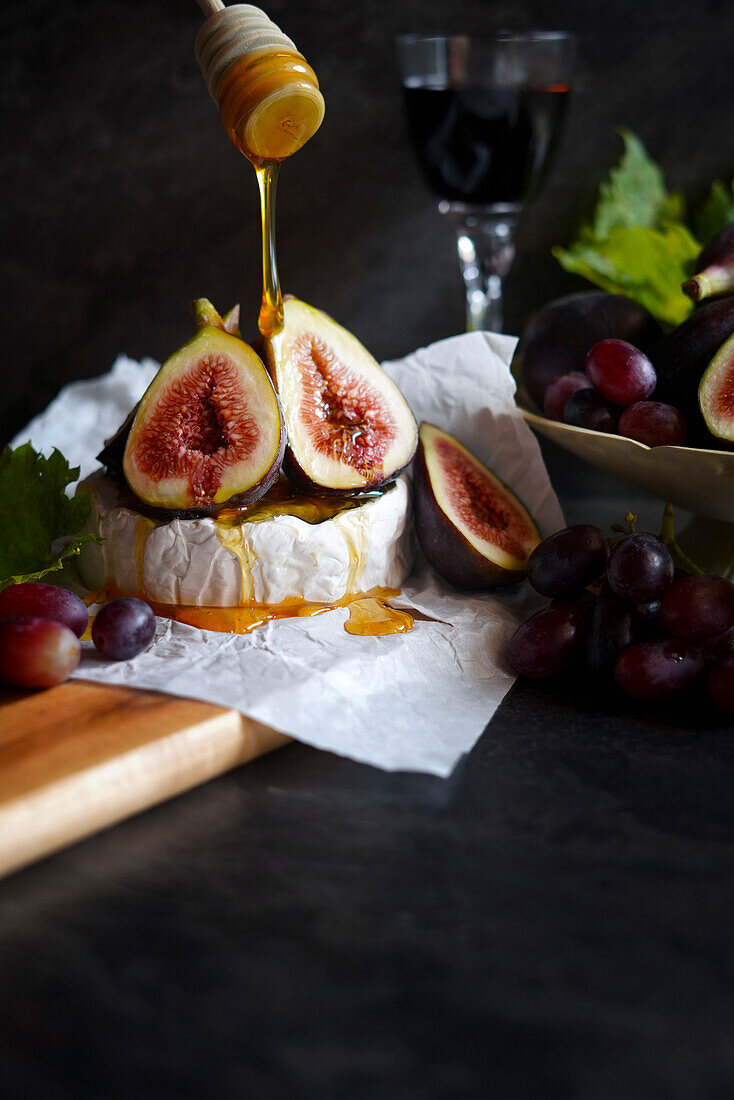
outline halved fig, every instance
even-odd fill
[[[734,333],[723,344],[711,360],[701,379],[698,394],[699,407],[707,429],[715,437],[728,443],[734,443]]]
[[[438,574],[457,587],[474,589],[489,588],[514,582],[525,575],[528,558],[540,541],[539,532],[531,516],[513,493],[465,447],[449,434],[428,423],[423,423],[420,428],[414,483],[416,533],[426,558]]]
[[[163,364],[139,404],[124,447],[123,471],[130,488],[146,505],[173,510],[213,511],[225,503],[249,504],[268,490],[278,476],[285,447],[285,431],[279,403],[271,381],[259,357],[246,343],[224,330],[222,320],[208,301],[200,298],[193,306],[197,324],[197,334]]]
[[[413,458],[417,443],[417,427],[413,414],[396,385],[355,337],[322,312],[293,297],[284,300],[284,323],[280,332],[264,341],[264,356],[279,395],[289,440],[284,463],[289,479],[300,488],[319,495],[351,495],[369,490],[393,480]]]

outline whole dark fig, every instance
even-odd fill
[[[715,295],[731,293],[734,289],[734,222],[723,228],[710,239],[701,252],[696,263],[694,276],[682,284],[683,291],[695,302]]]

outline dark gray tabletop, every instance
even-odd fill
[[[449,781],[383,773],[296,745],[276,753],[9,879],[0,888],[0,1048],[3,1097],[443,1097],[590,1097],[601,1100],[729,1096],[734,1078],[731,940],[734,753],[731,728],[702,728],[696,712],[644,714],[574,685],[516,687],[475,749]]]
[[[0,1094],[4,1100],[219,1097],[547,1100],[728,1100],[734,1089],[732,918],[734,911],[734,729],[692,706],[650,713],[576,681],[554,685],[516,685],[477,746],[449,780],[387,774],[299,746],[288,747],[0,883]],[[0,444],[69,381],[106,371],[119,351],[162,358],[188,336],[187,302],[204,293],[225,309],[237,297],[252,317],[259,298],[256,192],[248,168],[228,146],[193,60],[192,41],[200,21],[194,1],[30,0],[1,16],[3,136],[0,279],[5,345]],[[616,158],[615,124],[631,125],[663,163],[671,183],[695,198],[715,175],[732,177],[732,10],[718,0],[593,4],[580,0],[495,2],[385,1],[356,5],[275,0],[267,9],[294,38],[320,74],[328,108],[324,130],[283,173],[279,207],[279,249],[285,288],[330,311],[382,359],[460,330],[464,312],[452,237],[423,188],[408,149],[392,61],[392,34],[403,29],[485,29],[504,24],[570,27],[580,34],[578,80],[556,171],[520,226],[518,258],[507,287],[510,329],[544,301],[580,285],[560,273],[550,246],[567,239],[595,180]],[[654,518],[653,503],[547,446],[549,469],[572,518],[618,517],[631,504]]]

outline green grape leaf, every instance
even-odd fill
[[[640,226],[655,228],[671,222],[682,222],[684,218],[684,205],[681,195],[668,193],[661,169],[649,155],[639,138],[627,128],[621,128],[619,132],[624,144],[624,150],[619,165],[610,171],[608,179],[600,184],[596,206],[590,229],[594,238],[603,240],[612,228],[619,226],[633,227]]]
[[[553,254],[565,270],[585,277],[605,290],[630,297],[641,303],[663,324],[674,326],[684,320],[694,305],[681,291],[681,283],[690,276],[693,264],[700,251],[700,243],[683,224],[670,224],[660,229],[643,226],[613,226],[604,240],[593,239],[590,235],[583,236],[567,249],[555,248]]]
[[[79,486],[73,496],[68,496],[65,489],[79,477],[79,468],[71,468],[61,452],[55,449],[48,458],[38,453],[28,443],[14,449],[7,445],[0,454],[0,589],[12,583],[39,579],[61,568],[65,560],[78,554],[83,543],[98,540],[89,531],[85,532],[91,511],[91,496],[85,488]]]
[[[705,243],[719,231],[734,221],[734,180],[730,186],[720,180],[715,180],[712,185],[709,194],[694,213],[694,225],[698,238]]]

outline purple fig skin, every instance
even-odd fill
[[[303,493],[324,498],[345,497],[352,497],[382,489],[396,480],[412,462],[415,455],[415,449],[411,454],[407,462],[398,470],[390,473],[389,477],[371,482],[351,489],[335,489],[327,487],[313,481],[305,473],[293,454],[291,448],[287,445],[283,461],[283,471],[296,489]]]
[[[653,399],[673,406],[682,412],[688,423],[688,443],[703,441],[711,447],[712,438],[704,426],[698,403],[698,389],[703,373],[718,350],[734,331],[734,296],[703,303],[689,317],[651,349],[649,354],[657,373],[658,382]]]
[[[641,305],[623,296],[600,292],[583,292],[552,301],[537,312],[526,326],[514,357],[512,368],[515,376],[523,381],[530,395],[541,408],[546,387],[556,377],[578,371],[583,373],[587,353],[593,345],[606,338],[617,338],[627,341],[645,353],[663,333],[651,314]]]
[[[699,301],[714,295],[727,294],[734,290],[734,222],[726,226],[711,238],[698,257],[694,276],[682,284],[683,291],[694,301]]]
[[[439,575],[457,588],[470,590],[485,589],[519,582],[525,575],[525,570],[515,571],[505,569],[481,555],[453,524],[437,502],[429,477],[424,454],[423,444],[419,441],[415,462],[414,477],[414,512],[416,533],[422,550],[430,565]]]

